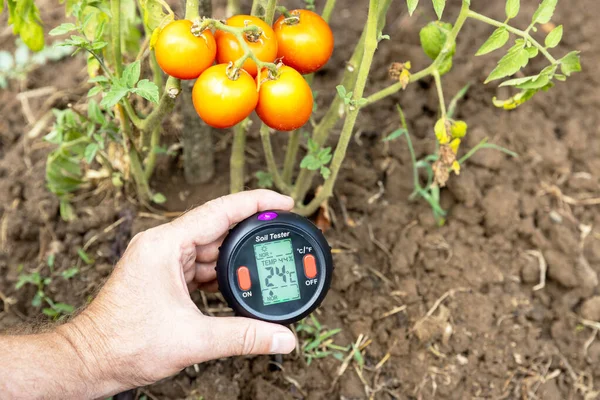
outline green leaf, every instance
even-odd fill
[[[271,188],[273,185],[273,179],[271,174],[267,172],[263,171],[256,171],[255,175],[258,181],[258,186],[262,188]]]
[[[140,77],[141,69],[141,64],[139,60],[128,65],[123,71],[122,78],[122,82],[129,88],[134,88]]]
[[[164,0],[140,0],[139,3],[143,11],[143,19],[145,24],[149,31],[152,31],[159,27],[163,23],[171,21],[174,17],[173,12]]]
[[[103,90],[104,89],[100,86],[93,86],[88,92],[87,97],[92,97],[102,92]]]
[[[506,7],[506,14],[508,19],[510,19],[515,18],[518,14],[520,10],[520,0],[507,0]]]
[[[97,124],[102,125],[105,121],[105,119],[100,108],[95,100],[91,99],[88,103],[88,118],[93,122]]]
[[[59,313],[65,314],[69,314],[73,312],[74,311],[74,307],[71,305],[63,303],[55,303],[52,308]]]
[[[49,35],[52,36],[62,35],[70,32],[77,29],[76,25],[72,23],[64,23],[56,27],[49,32]]]
[[[92,163],[97,153],[99,147],[97,143],[91,143],[86,146],[84,153],[84,158],[88,164]]]
[[[51,308],[44,308],[42,311],[42,313],[52,318],[57,317],[59,314],[59,312]]]
[[[516,46],[515,44],[499,62],[497,66],[489,75],[485,82],[486,83],[512,75],[525,66],[526,66],[529,61],[529,52],[524,47],[524,42],[518,40]]]
[[[555,27],[547,36],[545,40],[545,46],[548,48],[553,48],[555,47],[561,42],[563,34],[563,25],[558,25],[560,26]]]
[[[509,32],[507,31],[505,27],[501,27],[496,29],[492,34],[486,41],[479,49],[475,55],[478,56],[484,55],[494,51],[504,46],[508,40],[510,36]]]
[[[157,193],[153,195],[152,200],[154,203],[161,204],[165,203],[167,199],[166,198],[162,193]]]
[[[101,107],[107,108],[111,108],[115,105],[124,97],[129,93],[130,89],[124,87],[119,84],[114,84],[110,89],[105,95],[100,104]]]
[[[386,137],[382,140],[385,141],[389,141],[394,140],[400,137],[405,134],[408,134],[408,130],[407,130],[404,128],[399,128],[391,133]]]
[[[452,24],[437,21],[430,23],[420,30],[420,37],[421,45],[425,53],[429,57],[434,61],[442,51],[447,38],[448,33],[452,30]],[[454,55],[456,46],[455,43],[449,53],[450,56]]]
[[[320,172],[322,176],[325,180],[329,178],[331,174],[331,170],[327,167],[326,166],[322,166],[320,169]]]
[[[76,218],[75,212],[71,204],[65,199],[61,199],[60,202],[60,207],[59,209],[61,218],[65,221],[67,222],[75,220]]]
[[[133,92],[150,101],[158,105],[159,99],[159,89],[157,85],[153,82],[152,82],[147,79],[143,79],[138,82],[137,87],[133,91]]]
[[[20,36],[24,43],[33,51],[39,51],[43,49],[44,45],[44,32],[42,26],[35,22],[31,21],[20,29]]]
[[[434,9],[439,21],[442,17],[443,13],[446,3],[446,0],[432,0]]]
[[[347,93],[346,88],[342,85],[337,85],[336,88],[338,95],[343,99],[345,98]]]
[[[508,99],[504,100],[498,100],[495,96],[493,99],[493,103],[496,107],[505,109],[506,110],[511,110],[516,108],[530,99],[540,90],[523,90],[523,91]]]
[[[551,19],[554,13],[557,2],[557,0],[543,0],[534,14],[532,20],[532,25],[537,23],[542,24],[548,23]]]
[[[407,4],[410,17],[411,16],[412,16],[418,5],[419,1],[420,0],[407,0]]]
[[[37,291],[34,297],[31,302],[31,305],[36,308],[40,307],[42,304],[42,300],[44,296],[44,293],[40,291]]]
[[[528,53],[528,56],[531,60],[531,58],[535,58],[539,53],[539,51],[537,47],[530,46],[525,48]]]
[[[79,248],[77,251],[78,254],[82,261],[83,261],[87,264],[90,265],[94,263],[94,259],[91,258],[83,249],[84,248]]]
[[[564,57],[558,61],[560,65],[562,73],[568,77],[573,73],[581,71],[580,56],[579,57],[580,51],[572,51]]]
[[[61,276],[65,279],[67,280],[73,277],[79,273],[79,268],[75,267],[71,267],[71,268],[61,272]]]

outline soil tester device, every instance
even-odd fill
[[[288,325],[304,318],[320,305],[330,287],[333,271],[333,265],[330,247],[321,231],[308,219],[288,211],[264,211],[256,214],[242,221],[231,230],[221,246],[216,268],[219,289],[230,306],[237,315]]]

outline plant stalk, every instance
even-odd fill
[[[254,0],[252,6],[251,15],[256,16],[264,20],[267,24],[272,25],[277,4],[277,0]]]
[[[335,7],[336,1],[337,0],[327,0],[324,7],[321,15],[324,20],[329,23],[330,18],[333,11]]]
[[[238,124],[233,128],[234,134],[230,159],[230,193],[236,193],[244,190],[245,164],[245,153],[246,137],[247,131],[251,124],[251,120],[248,118]]]
[[[312,140],[321,147],[327,140],[331,131],[339,120],[343,117],[345,110],[343,101],[340,97],[336,95],[326,113],[313,131]],[[358,67],[361,63],[364,51],[364,47],[367,25],[365,27],[344,72],[341,84],[349,92],[354,90],[354,85],[357,79]],[[316,172],[305,169],[301,169],[295,184],[292,196],[297,202],[302,201],[309,189]],[[386,14],[392,0],[383,0],[380,4],[378,12],[377,32],[382,31],[385,25]]]
[[[121,15],[120,8],[120,0],[110,0],[110,8],[113,18],[110,19],[111,35],[111,47],[113,62],[117,78],[121,77],[123,71],[123,67],[121,45],[121,28],[120,24],[121,22],[119,16]]]
[[[291,190],[290,190],[289,186],[285,183],[278,169],[274,157],[270,137],[270,130],[268,126],[263,123],[260,129],[260,134],[267,165],[268,170],[272,177],[274,183],[279,190],[286,194],[289,194]]]
[[[148,117],[141,122],[139,129],[142,131],[147,133],[152,131],[157,125],[160,125],[165,116],[173,110],[177,97],[181,91],[181,83],[179,79],[173,77],[169,77],[166,83],[165,90],[162,95],[157,106],[154,109],[148,116]]]
[[[468,17],[488,24],[497,27],[504,27],[508,31],[514,34],[527,40],[541,52],[552,64],[556,64],[557,60],[549,53],[545,47],[540,44],[530,35],[528,31],[523,31],[513,27],[507,24],[493,19],[473,11],[468,11]]]
[[[417,81],[433,74],[443,62],[446,55],[456,41],[456,37],[461,30],[470,14],[469,4],[464,0],[463,0],[461,10],[453,27],[453,28],[448,35],[446,41],[442,50],[438,56],[430,66],[416,73],[411,75],[409,82],[410,83]],[[367,97],[367,103],[363,107],[367,106],[371,104],[395,93],[402,89],[402,83],[397,82]]]
[[[442,118],[445,118],[447,114],[445,101],[443,89],[440,76],[438,69],[434,70],[432,74],[434,78],[435,83],[438,97],[439,100],[440,110]]]
[[[300,144],[301,130],[295,130],[290,133],[284,162],[284,166],[282,174],[283,181],[287,184],[291,184],[292,176],[294,171],[294,167],[296,163],[297,155],[299,148]]]
[[[332,195],[334,185],[343,161],[345,157],[347,148],[351,139],[354,126],[360,109],[357,107],[352,107],[348,111],[342,130],[340,138],[331,162],[331,176],[327,179],[318,195],[305,207],[297,208],[297,212],[305,216],[314,213],[323,202]],[[380,0],[370,0],[369,4],[369,8],[362,59],[358,69],[356,83],[354,87],[352,99],[356,102],[362,98],[374,54],[377,48],[378,22],[378,13]]]

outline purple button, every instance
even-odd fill
[[[279,215],[275,212],[262,212],[264,213],[259,214],[257,218],[262,221],[269,221],[277,218],[278,216]]]

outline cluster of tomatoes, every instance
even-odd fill
[[[234,34],[217,29],[215,35],[208,29],[197,36],[192,33],[193,22],[186,19],[170,22],[160,33],[154,47],[157,61],[165,73],[180,79],[196,79],[192,93],[194,106],[199,115],[208,125],[218,128],[227,128],[235,125],[250,115],[255,110],[262,121],[273,129],[287,131],[299,128],[309,120],[313,107],[313,97],[310,87],[302,75],[314,72],[323,66],[329,59],[333,50],[333,35],[329,26],[319,15],[304,9],[289,12],[288,16],[282,15],[272,27],[259,18],[247,15],[236,15],[226,21],[227,26],[241,28],[252,26],[259,27],[241,34],[254,55],[260,62],[271,63],[280,60],[275,72],[266,68],[260,72],[254,60],[248,57],[238,71],[232,66],[245,55],[245,50]]]

